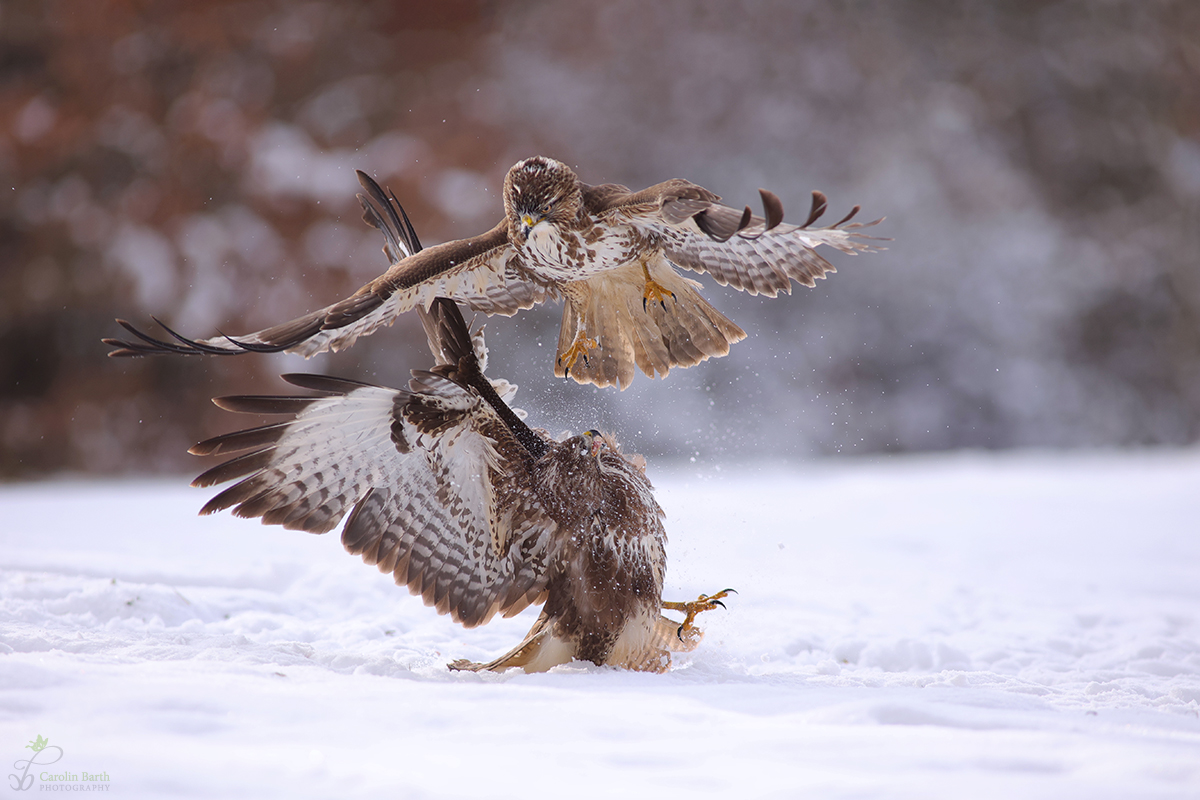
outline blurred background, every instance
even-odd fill
[[[361,222],[354,169],[363,168],[397,193],[425,245],[479,233],[499,220],[502,175],[518,159],[540,153],[566,161],[588,183],[619,182],[637,189],[674,176],[694,180],[740,208],[766,186],[782,198],[791,221],[803,221],[813,188],[829,194],[829,222],[861,203],[863,220],[888,217],[873,233],[894,239],[881,254],[832,255],[838,274],[777,299],[744,296],[704,278],[706,296],[750,333],[729,355],[652,382],[641,374],[625,393],[563,383],[550,374],[561,306],[488,321],[493,374],[518,382],[530,420],[551,430],[610,427],[630,449],[663,459],[719,466],[726,461],[968,448],[1079,448],[1193,444],[1200,433],[1200,4],[1189,0],[777,2],[376,2],[0,0],[0,479],[31,479],[63,472],[111,475],[196,471],[188,444],[248,422],[211,406],[214,394],[283,392],[278,373],[310,369],[399,387],[429,359],[415,316],[336,355],[113,360],[100,338],[121,335],[115,316],[149,327],[152,313],[190,336],[253,331],[344,297],[386,268],[379,235]]]

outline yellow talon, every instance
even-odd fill
[[[586,364],[588,364],[587,351],[596,348],[598,344],[597,340],[585,336],[580,331],[571,346],[557,358],[560,365],[565,363],[564,377],[569,377],[571,368],[581,356]]]
[[[665,312],[665,296],[670,295],[674,301],[676,297],[674,293],[651,278],[648,269],[644,262],[642,266],[645,279],[645,285],[643,293],[643,310],[647,311],[647,304],[648,300],[656,300]]]
[[[684,602],[663,601],[663,610],[683,611],[686,617],[677,630],[677,635],[681,640],[685,640],[685,635],[692,631],[695,617],[699,614],[719,607],[724,608],[724,604],[720,601],[731,593],[738,593],[733,589],[726,589],[710,595],[701,594],[696,601]]]

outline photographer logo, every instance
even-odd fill
[[[96,773],[84,771],[74,772],[60,767],[58,771],[46,768],[61,761],[64,755],[63,748],[52,744],[40,734],[24,748],[33,751],[30,757],[17,759],[12,766],[17,771],[9,775],[10,787],[17,791],[26,791],[39,783],[40,791],[109,791],[110,779],[106,771]]]

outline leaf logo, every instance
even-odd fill
[[[13,766],[19,773],[8,774],[11,788],[18,791],[30,790],[35,782],[35,776],[31,772],[33,765],[44,766],[58,762],[63,756],[63,751],[61,747],[49,744],[49,740],[40,735],[24,747],[33,751],[33,755],[26,759],[18,759]]]

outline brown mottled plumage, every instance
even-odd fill
[[[641,457],[624,456],[612,437],[593,431],[559,441],[526,426],[501,397],[516,391],[506,383],[485,378],[486,351],[480,333],[472,338],[454,302],[438,298],[423,317],[437,364],[429,371],[415,371],[407,391],[314,375],[287,375],[287,382],[320,393],[315,397],[219,397],[218,406],[237,412],[292,415],[291,420],[216,437],[191,448],[195,455],[238,455],[198,476],[197,487],[238,480],[203,507],[202,514],[232,508],[234,514],[317,534],[332,530],[349,513],[341,535],[344,546],[468,628],[485,623],[497,612],[509,617],[531,604],[544,603],[543,611],[527,637],[511,652],[487,664],[454,662],[454,669],[546,669],[573,659],[658,672],[670,665],[670,652],[694,649],[702,634],[690,624],[695,613],[712,607],[713,603],[666,604],[689,614],[683,625],[661,616],[666,536]]]
[[[616,184],[586,185],[564,163],[538,156],[519,162],[507,172],[503,193],[505,218],[487,233],[421,250],[401,207],[368,176],[358,173],[367,195],[359,195],[368,222],[383,231],[392,268],[347,299],[294,320],[234,339],[220,336],[194,342],[171,332],[179,343],[152,339],[121,320],[138,341],[109,340],[114,357],[166,352],[223,354],[284,350],[308,356],[344,348],[416,306],[428,307],[436,296],[452,297],[479,312],[510,315],[556,296],[566,301],[554,371],[586,384],[629,386],[637,367],[652,377],[725,353],[746,334],[699,295],[699,284],[678,274],[676,268],[711,274],[718,283],[755,294],[790,292],[792,281],[809,286],[835,268],[814,249],[824,244],[850,254],[873,249],[852,219],[858,207],[832,227],[811,227],[826,208],[825,196],[814,191],[812,213],[802,226],[782,224],[783,206],[774,194],[761,189],[765,218],[721,205],[717,194],[678,178],[635,192]]]

